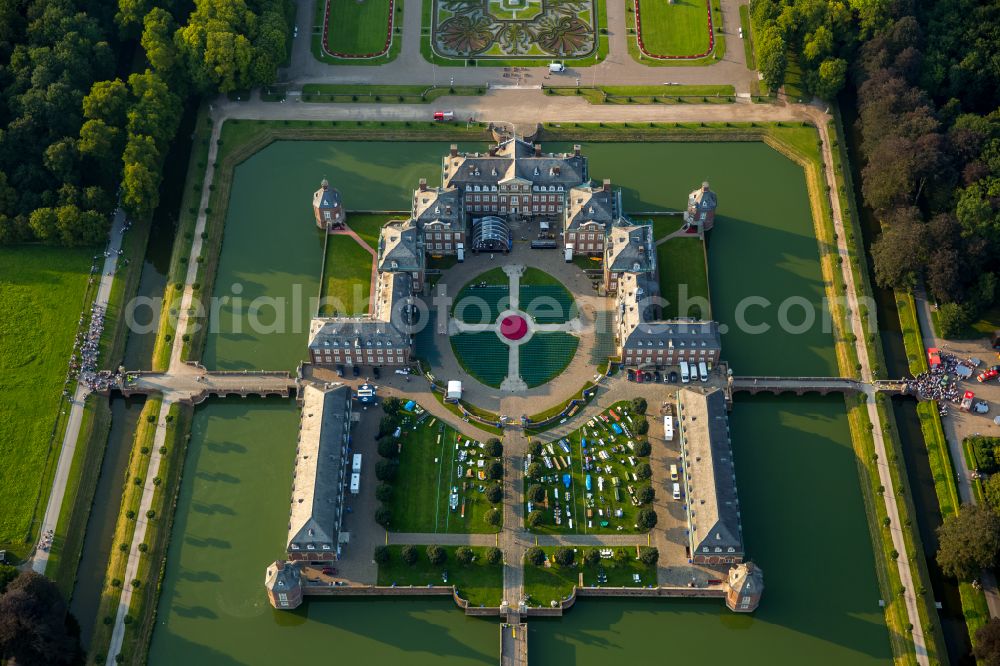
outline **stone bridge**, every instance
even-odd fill
[[[869,385],[856,379],[843,377],[790,377],[768,376],[740,376],[731,378],[730,388],[732,392],[767,393],[777,394],[787,392],[793,392],[798,395],[813,392],[823,395],[833,392],[851,393],[864,392]],[[906,380],[876,380],[870,386],[875,391],[894,393],[906,393]]]
[[[170,400],[193,405],[199,404],[211,396],[221,397],[234,396],[271,396],[288,397],[297,386],[297,379],[284,371],[243,370],[237,371],[209,371],[199,364],[188,363],[167,373],[132,371],[126,372],[122,384],[118,387],[125,396],[140,394],[161,394]]]

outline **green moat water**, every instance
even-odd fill
[[[559,621],[532,623],[530,646],[532,663],[608,664],[608,659],[647,663],[669,658],[699,662],[854,664],[883,663],[891,657],[847,422],[840,398],[759,398],[738,401],[731,418],[747,550],[765,571],[768,592],[754,617],[735,616],[715,601],[583,601]],[[264,566],[282,553],[298,417],[293,400],[213,402],[197,409],[150,656],[150,663],[278,664],[291,649],[299,658],[364,659],[371,663],[497,663],[496,621],[469,620],[447,600],[310,602],[294,613],[272,611],[262,591]],[[722,203],[710,244],[713,310],[724,324],[734,304],[747,295],[763,294],[774,303],[795,294],[817,304],[823,293],[802,170],[763,144],[663,144],[587,144],[593,178],[610,177],[625,190],[626,210],[682,208],[688,191],[708,176]],[[244,284],[244,293],[289,297],[296,282],[308,298],[318,290],[322,238],[312,224],[310,202],[317,181],[324,175],[344,193],[346,208],[405,209],[417,177],[436,183],[445,143],[344,144],[300,142],[275,144],[241,165],[236,176],[215,294],[228,294],[234,280]],[[725,354],[739,374],[834,374],[832,337],[819,331],[784,338],[773,332],[767,335],[726,334]],[[296,334],[210,334],[205,356],[208,367],[292,368],[304,355],[308,307],[295,314],[303,328]],[[657,164],[657,169],[636,169],[636,164]],[[353,191],[365,192],[366,201],[355,200]]]

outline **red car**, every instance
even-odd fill
[[[337,570],[335,568],[329,567],[325,567],[322,569],[322,573],[328,575],[333,575],[337,574]]]
[[[990,369],[978,375],[977,379],[980,383],[985,382],[994,378],[997,377],[1000,372],[994,369]]]

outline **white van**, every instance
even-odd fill
[[[679,483],[673,483],[672,497],[676,500],[681,500],[681,491]]]
[[[706,363],[705,361],[700,361],[698,365],[699,375],[701,381],[704,382],[708,380],[708,373]]]
[[[553,62],[549,64],[549,69],[550,73],[559,73],[563,72],[567,69],[564,64],[560,62]]]
[[[670,467],[670,475],[671,481],[678,481],[678,470],[676,465],[672,464]]]
[[[690,378],[689,367],[687,361],[680,361],[679,364],[681,376],[682,383],[690,383]]]

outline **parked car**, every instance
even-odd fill
[[[629,369],[627,372],[627,379],[630,381],[636,381],[636,372],[633,370]]]
[[[339,378],[344,376],[344,367],[341,363],[336,366],[336,372]]]
[[[352,373],[354,378],[355,377],[356,378],[360,376],[360,366],[356,365],[355,364],[352,368]]]
[[[669,383],[677,383],[678,381],[678,373],[672,370],[669,374],[668,379]]]
[[[980,414],[985,414],[989,412],[989,404],[985,401],[981,401],[974,404],[973,411]]]
[[[373,376],[377,380],[380,376],[380,371],[378,366],[373,366],[372,370]]]
[[[436,111],[433,115],[433,120],[440,122],[449,122],[454,120],[455,116],[453,111]]]
[[[636,371],[635,375],[636,377],[636,382],[638,383],[642,383],[646,380],[644,379],[644,375],[645,374],[640,371]]]
[[[323,567],[322,572],[324,574],[329,575],[333,575],[337,574],[337,569],[330,567]]]
[[[1000,371],[991,369],[980,373],[977,377],[977,381],[981,383],[988,381],[1000,375]]]
[[[990,367],[990,370],[999,372],[1000,374],[1000,365],[994,365]]]
[[[549,71],[552,73],[560,73],[565,71],[566,69],[565,65],[561,62],[553,62],[549,64]]]
[[[651,382],[653,381],[653,377],[651,373],[649,372],[645,372],[644,375],[644,380],[647,382]]]
[[[660,372],[658,371],[654,371],[654,381],[658,383],[662,381],[662,376]]]

